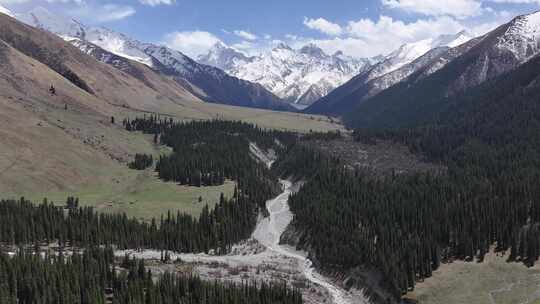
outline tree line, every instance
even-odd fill
[[[13,257],[0,253],[0,303],[10,304],[14,303],[27,304],[40,303],[44,304],[111,303],[118,304],[139,303],[150,304],[183,303],[196,304],[200,303],[245,304],[249,303],[260,304],[274,303],[291,304],[303,303],[299,290],[287,288],[286,284],[244,282],[239,284],[202,281],[198,276],[167,273],[154,279],[142,260],[124,258],[121,264],[115,262],[112,249],[99,249],[91,246],[81,254],[66,255],[62,254],[41,256],[20,251]]]
[[[174,181],[183,185],[200,186],[209,186],[222,185],[226,179],[238,181],[243,180],[275,180],[274,176],[269,175],[264,165],[255,160],[249,149],[250,143],[255,143],[264,150],[273,149],[278,153],[295,140],[295,136],[291,133],[260,129],[248,123],[215,120],[210,121],[176,122],[170,119],[162,119],[155,116],[150,116],[131,120],[125,120],[124,125],[127,130],[136,131],[152,134],[157,142],[171,147],[174,152],[170,155],[161,155],[157,161],[156,168],[160,178],[166,181]]]
[[[37,206],[24,199],[0,201],[0,241],[10,244],[27,244],[58,241],[63,244],[85,247],[93,245],[113,245],[126,249],[149,248],[171,250],[182,252],[208,252],[213,251],[219,254],[226,253],[232,245],[244,239],[249,238],[256,224],[258,215],[266,212],[265,202],[279,192],[276,176],[254,158],[249,149],[249,142],[255,142],[260,148],[283,152],[296,138],[294,134],[259,129],[252,125],[239,122],[215,121],[180,123],[151,117],[124,121],[125,128],[157,134],[160,142],[173,147],[173,153],[169,156],[161,156],[156,169],[160,176],[166,180],[173,180],[181,183],[188,176],[174,174],[169,177],[170,172],[178,172],[177,168],[192,167],[217,183],[222,183],[225,177],[235,180],[237,184],[232,198],[226,198],[222,195],[214,209],[205,206],[197,219],[179,212],[175,214],[168,212],[159,219],[154,219],[147,223],[129,218],[124,214],[101,214],[88,207],[79,207],[78,199],[71,197],[67,199],[67,212],[46,201]],[[146,157],[139,157],[142,163]]]
[[[361,265],[373,265],[383,272],[396,298],[408,290],[413,289],[416,282],[430,276],[441,262],[456,259],[481,261],[492,245],[496,251],[509,251],[510,261],[519,261],[531,267],[538,260],[540,253],[540,89],[534,82],[537,78],[539,59],[509,74],[446,100],[445,109],[429,120],[414,127],[395,129],[359,129],[354,132],[355,140],[375,145],[378,139],[387,139],[408,145],[411,151],[423,154],[431,161],[440,163],[448,167],[447,175],[433,176],[428,173],[408,175],[391,175],[376,180],[360,171],[351,171],[320,153],[306,148],[293,148],[295,155],[284,155],[276,165],[279,175],[297,171],[309,182],[289,200],[295,223],[305,233],[301,239],[301,247],[311,248],[312,255],[325,267],[350,268]]]
[[[124,214],[113,214],[97,213],[90,207],[70,207],[67,211],[46,200],[37,206],[33,203],[23,198],[19,200],[0,200],[0,242],[12,245],[22,245],[46,243],[58,241],[61,246],[75,246],[83,248],[90,246],[106,245],[115,246],[122,249],[140,249],[144,248],[170,250],[181,252],[208,252],[212,250],[217,253],[226,253],[233,244],[249,237],[256,222],[253,203],[250,197],[236,190],[234,196],[228,200],[222,195],[214,210],[205,205],[198,219],[186,214],[169,212],[158,220],[153,219],[149,222],[142,222],[134,218],[129,218]],[[67,202],[73,202],[72,198]]]
[[[152,155],[142,154],[137,153],[135,156],[133,161],[128,164],[128,165],[130,169],[139,170],[144,170],[152,166],[154,162],[153,157]]]
[[[323,268],[347,270],[361,265],[373,265],[383,272],[392,291],[397,298],[404,292],[414,288],[416,281],[429,277],[440,264],[455,259],[470,260],[477,259],[481,261],[492,245],[496,244],[496,251],[511,250],[510,259],[532,265],[539,257],[538,185],[510,177],[496,184],[467,175],[459,178],[448,176],[432,176],[428,174],[417,174],[410,176],[395,175],[376,180],[370,175],[361,171],[351,171],[329,159],[321,161],[319,151],[298,150],[306,154],[303,159],[318,159],[315,172],[301,190],[290,197],[290,207],[294,214],[294,224],[301,231],[305,231],[300,240],[300,247],[311,248],[311,253]]]

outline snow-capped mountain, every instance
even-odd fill
[[[9,16],[13,16],[12,17],[14,16],[12,12],[8,9],[7,8],[2,6],[1,4],[0,6],[0,13],[5,14]]]
[[[287,45],[282,43],[271,50],[260,55],[251,57],[220,43],[214,46],[206,55],[199,57],[198,62],[217,67],[236,77],[261,84],[267,89],[283,99],[299,105],[308,105],[325,95],[335,88],[344,83],[353,77],[369,68],[371,61],[366,59],[356,59],[346,56],[341,51],[330,56],[314,44],[310,44],[298,49],[294,49]]]
[[[30,25],[56,34],[66,40],[71,41],[75,39],[92,43],[116,55],[133,60],[137,61],[152,67],[152,58],[138,48],[139,42],[129,38],[125,35],[113,31],[103,27],[89,27],[84,25],[76,20],[54,14],[42,7],[36,7],[29,12],[17,16],[20,20]]]
[[[372,67],[364,73],[358,75],[345,84],[339,87],[326,96],[315,102],[307,111],[311,113],[340,114],[347,112],[363,101],[381,92],[402,81],[414,73],[423,69],[431,65],[434,61],[438,61],[438,65],[433,67],[431,73],[441,68],[452,59],[464,52],[462,51],[457,51],[446,54],[450,50],[459,48],[458,46],[466,44],[473,36],[467,32],[463,31],[453,35],[445,35],[432,39],[428,39],[403,45],[399,49],[384,57],[382,61]]]
[[[202,55],[196,60],[201,63],[217,67],[226,71],[233,70],[236,66],[245,62],[251,62],[256,58],[246,56],[245,54],[220,42],[218,42],[209,51],[206,55]]]
[[[514,54],[515,58],[520,62],[524,62],[528,60],[539,53],[540,47],[540,11],[532,14],[520,16],[511,21],[510,26],[506,29],[505,33],[498,38],[498,43],[495,45],[500,49],[507,50]]]
[[[340,104],[350,103],[353,107],[342,111],[344,120],[357,127],[395,127],[412,124],[444,109],[448,100],[453,96],[466,93],[469,89],[494,79],[504,74],[517,69],[540,55],[540,11],[532,14],[519,16],[481,37],[477,37],[434,58],[430,63],[401,81],[402,85],[395,85],[372,97],[365,99],[359,103],[353,102],[361,92],[356,90],[341,98]]]
[[[452,48],[462,44],[473,38],[471,34],[466,31],[462,31],[454,35],[444,35],[434,38],[430,38],[411,43],[404,44],[400,48],[386,56],[384,58],[381,62],[373,67],[369,72],[368,81],[379,77],[394,71],[412,62],[423,55],[434,49],[443,47]]]
[[[161,73],[171,76],[199,98],[209,102],[222,103],[234,105],[282,110],[292,110],[293,108],[257,83],[253,83],[229,75],[218,68],[198,63],[182,53],[164,46],[141,42],[122,34],[103,27],[89,27],[84,25],[76,20],[55,15],[43,8],[39,7],[27,13],[16,16],[22,21],[32,26],[49,31],[56,34],[88,54],[95,56],[101,61],[119,67],[123,67],[127,65],[119,63],[119,57],[112,60],[110,54],[95,51],[93,45],[118,56],[142,63]]]

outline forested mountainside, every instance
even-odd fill
[[[249,282],[240,284],[212,282],[207,282],[193,275],[179,275],[167,272],[156,278],[145,266],[145,262],[127,257],[120,261],[116,260],[110,247],[103,249],[92,247],[81,253],[39,256],[21,251],[12,256],[0,253],[0,302],[28,304],[37,303],[49,304],[66,303],[116,303],[120,304],[135,303],[157,304],[162,303],[221,303],[225,304],[248,303],[268,303],[299,304],[303,302],[300,292],[288,288],[284,285]]]
[[[480,261],[491,248],[499,252],[509,251],[509,261],[518,261],[530,266],[537,262],[540,255],[540,165],[540,99],[539,74],[540,58],[534,58],[517,69],[460,94],[447,98],[439,114],[427,121],[427,117],[413,112],[417,125],[409,128],[358,130],[354,133],[356,140],[377,145],[377,138],[406,143],[413,152],[425,154],[432,162],[440,162],[448,167],[446,174],[438,175],[423,173],[402,175],[393,173],[383,178],[374,178],[359,168],[353,171],[345,169],[339,162],[315,150],[297,147],[285,155],[276,165],[276,171],[286,176],[294,172],[308,181],[299,192],[291,197],[290,204],[295,216],[294,224],[302,233],[299,246],[306,249],[320,262],[323,268],[345,270],[360,266],[373,266],[384,273],[389,288],[397,299],[404,293],[414,288],[417,281],[429,277],[441,262],[450,262],[455,259]],[[433,109],[441,105],[424,103],[422,109]],[[415,99],[421,105],[423,99]]]
[[[434,115],[446,107],[453,95],[459,94],[486,81],[517,68],[538,54],[538,38],[535,29],[539,27],[537,18],[540,12],[528,15],[521,16],[487,34],[474,46],[435,72],[426,77],[426,71],[420,70],[413,74],[405,80],[367,100],[351,111],[344,115],[344,119],[350,126],[368,128],[411,126],[422,120],[427,121]]]

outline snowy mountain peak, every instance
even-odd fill
[[[288,45],[282,42],[278,43],[274,49],[275,50],[292,50],[292,48]]]
[[[466,30],[464,30],[454,35],[442,35],[438,37],[434,40],[434,45],[435,47],[439,47],[443,46],[450,47],[452,48],[460,45],[468,41],[474,37],[474,35],[473,35]]]
[[[0,7],[0,13],[5,14],[12,17],[14,16],[12,12],[7,8],[2,6],[1,4]]]
[[[451,48],[463,44],[474,37],[466,31],[462,31],[458,33],[450,35],[444,35],[434,38],[430,38],[402,45],[401,47],[387,56],[378,64],[372,69],[368,78],[370,80],[392,72],[414,61],[431,50],[442,47]]]
[[[204,64],[213,66],[225,70],[232,68],[237,61],[250,61],[253,59],[247,56],[243,53],[233,48],[228,46],[221,42],[218,42],[211,48],[207,54],[198,57],[198,61]]]
[[[88,27],[76,20],[55,14],[42,7],[37,7],[26,13],[17,17],[26,24],[51,32],[58,35],[67,41],[74,41],[77,39],[89,42],[98,46],[116,55],[143,63],[152,67],[152,58],[139,49],[137,45],[139,42],[131,39],[123,34],[116,32],[104,27]]]
[[[327,56],[321,48],[316,45],[312,43],[309,44],[303,47],[299,50],[299,53],[306,54],[306,55],[315,57],[319,58],[323,58]]]
[[[508,50],[513,54],[519,62],[524,62],[539,53],[540,49],[540,11],[531,14],[519,16],[512,20],[509,24],[504,34],[498,38],[497,48]]]
[[[54,14],[45,8],[39,6],[26,13],[16,16],[23,22],[35,27],[54,33],[63,37],[70,37],[83,39],[86,32],[86,27],[81,23],[76,20]]]
[[[368,68],[369,60],[356,59],[346,56],[341,51],[331,56],[327,55],[321,48],[314,44],[309,44],[297,50],[281,42],[273,49],[254,57],[248,57],[231,48],[225,49],[220,45],[219,49],[214,48],[206,55],[199,57],[199,62],[221,68],[231,75],[246,80],[258,83],[279,97],[293,103],[307,105],[327,94],[332,90]]]

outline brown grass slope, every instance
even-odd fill
[[[195,97],[173,80],[158,74],[141,64],[130,61],[127,71],[98,61],[52,34],[25,25],[5,15],[0,14],[0,191],[2,197],[48,193],[56,191],[70,193],[91,189],[100,193],[106,186],[111,194],[116,190],[109,185],[118,184],[129,190],[131,181],[142,182],[124,165],[136,153],[160,153],[149,138],[124,131],[119,124],[124,117],[133,117],[148,113],[158,113],[181,119],[208,119],[216,117],[251,121],[265,127],[295,129],[300,131],[334,129],[340,127],[321,117],[241,108],[204,103]],[[56,89],[56,95],[50,96],[48,89],[52,84]],[[110,116],[116,116],[117,125],[110,124]]]
[[[76,48],[53,34],[25,25],[10,17],[3,15],[0,18],[0,39],[22,53],[42,63],[63,76],[79,88],[113,105],[122,106],[128,106],[144,110],[157,110],[161,105],[179,100],[194,101],[200,101],[171,80],[156,74],[144,65],[131,61],[132,70],[136,70],[145,81],[140,80],[109,65],[103,64],[97,61],[92,57],[82,53]]]

